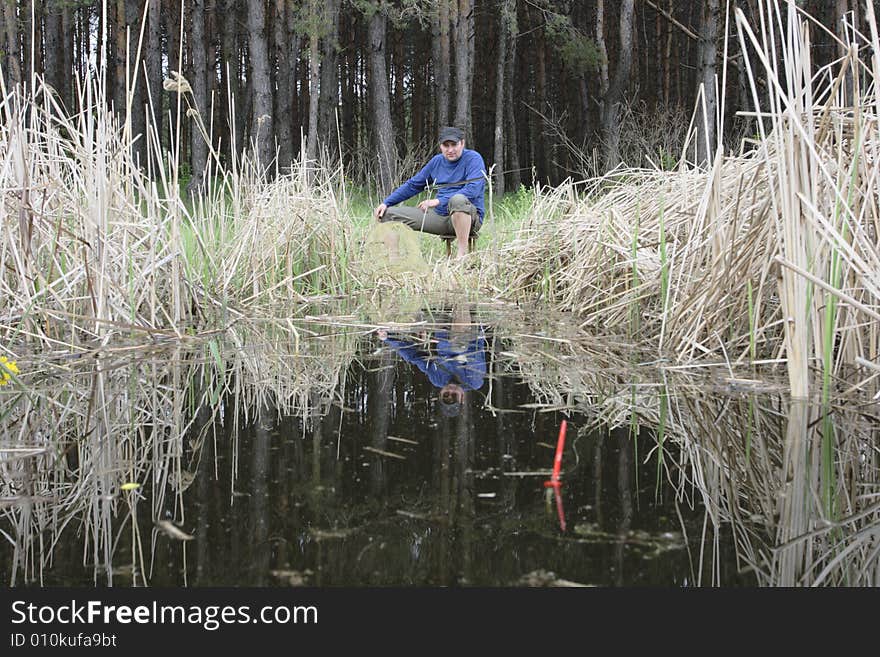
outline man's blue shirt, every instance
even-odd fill
[[[436,197],[441,203],[433,210],[441,215],[448,215],[448,201],[456,193],[463,193],[478,210],[480,222],[482,222],[484,214],[485,166],[482,156],[474,150],[463,149],[461,157],[454,162],[450,162],[441,154],[435,155],[420,171],[397,188],[384,201],[385,205],[393,206],[414,196],[422,191],[430,184],[459,183],[438,187]]]
[[[383,341],[405,360],[415,365],[424,373],[435,387],[440,388],[451,382],[459,382],[464,390],[479,390],[482,386],[487,372],[486,359],[486,340],[482,327],[476,337],[463,344],[459,336],[453,339],[447,330],[435,332],[436,344],[436,357],[431,357],[416,344],[411,341],[387,338]]]

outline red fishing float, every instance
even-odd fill
[[[561,486],[560,475],[562,456],[564,448],[566,434],[567,424],[566,420],[562,420],[559,433],[552,472],[551,479],[544,482],[544,487],[557,487]]]

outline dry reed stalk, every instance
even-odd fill
[[[170,331],[177,338],[229,322],[227,314],[310,299],[316,294],[344,291],[350,284],[346,269],[352,248],[349,223],[342,211],[340,170],[301,160],[293,170],[271,182],[250,158],[236,158],[230,171],[223,168],[213,147],[204,184],[193,197],[181,196],[179,161],[174,152],[164,153],[157,134],[144,135],[149,151],[165,165],[142,170],[134,164],[125,116],[119,120],[107,109],[101,80],[89,77],[77,81],[79,114],[66,115],[48,87],[39,86],[32,96],[22,96],[19,88],[8,90],[0,104],[0,199],[0,338],[23,353],[44,351],[65,344],[71,349],[96,342],[106,345],[123,339],[132,331],[149,334]],[[197,111],[186,113],[211,144],[211,138]],[[188,87],[182,78],[174,86],[181,102],[189,102]]]
[[[811,392],[810,380],[824,369],[858,387],[857,356],[873,362],[880,354],[877,323],[873,318],[880,308],[880,264],[875,246],[880,218],[877,211],[878,148],[876,84],[855,83],[859,103],[842,105],[845,70],[870,71],[859,59],[859,48],[851,48],[848,57],[817,70],[810,58],[810,39],[804,16],[792,3],[761,2],[761,28],[753,31],[740,12],[736,16],[740,37],[759,58],[748,64],[752,83],[759,77],[769,80],[769,106],[760,106],[754,92],[759,139],[746,154],[717,156],[709,171],[682,169],[674,172],[627,170],[582,184],[591,193],[584,197],[573,193],[574,185],[543,191],[522,230],[493,263],[493,278],[508,281],[504,293],[520,298],[541,298],[555,308],[576,313],[586,328],[623,337],[630,331],[633,313],[640,315],[636,339],[680,363],[731,358],[733,365],[744,363],[754,348],[760,361],[784,358],[793,395],[806,398]],[[838,298],[835,320],[825,327],[826,307]],[[834,344],[831,361],[824,362],[823,347]],[[794,267],[779,269],[779,256]],[[871,382],[864,392],[873,395],[877,384]],[[668,298],[662,299],[664,280],[668,280]]]

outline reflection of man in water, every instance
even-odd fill
[[[466,391],[481,389],[486,375],[486,341],[483,327],[471,324],[469,313],[456,313],[449,329],[435,330],[433,335],[424,337],[395,335],[391,338],[385,330],[378,331],[379,337],[405,360],[417,366],[439,390],[440,409],[444,416],[451,417],[459,415]]]

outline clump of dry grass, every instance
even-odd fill
[[[50,89],[41,86],[32,96],[22,97],[19,87],[4,93],[0,108],[0,200],[0,341],[7,345],[29,343],[29,351],[81,350],[94,340],[106,344],[136,335],[143,339],[183,338],[191,333],[224,325],[237,310],[304,301],[315,295],[346,290],[351,231],[337,194],[342,173],[302,159],[290,172],[270,180],[257,164],[246,157],[227,170],[211,159],[203,186],[191,196],[181,191],[179,163],[173,153],[162,153],[156,133],[145,135],[151,153],[165,164],[143,170],[133,162],[131,144],[115,115],[106,108],[98,79],[81,80],[78,115],[68,116],[55,102]]]
[[[344,291],[347,286],[347,260],[350,256],[351,227],[341,210],[342,204],[338,194],[340,182],[335,172],[301,160],[292,170],[272,181],[258,180],[247,190],[242,203],[235,209],[210,208],[201,219],[206,232],[214,228],[216,252],[223,267],[215,285],[218,295],[244,304],[274,302],[290,299],[304,301],[308,296],[330,291]]]
[[[99,109],[103,98],[95,85],[85,85],[79,97],[83,112],[69,118],[56,106],[50,92],[42,88],[34,98],[23,99],[17,89],[5,94],[0,109],[4,119],[0,134],[0,159],[7,164],[0,169],[0,226],[0,338],[7,343],[21,337],[49,348],[102,338],[119,329],[146,331],[169,326],[184,313],[182,279],[171,274],[179,251],[172,240],[163,239],[169,228],[168,202],[137,172],[113,115]],[[153,210],[146,217],[142,211],[143,204]]]
[[[750,44],[761,53],[762,76],[770,78],[771,106],[757,108],[762,114],[760,139],[741,155],[718,154],[708,170],[651,171],[626,169],[580,185],[574,183],[539,194],[530,219],[513,242],[499,250],[494,278],[507,281],[506,293],[529,298],[540,297],[556,308],[576,312],[586,329],[619,336],[630,335],[678,362],[709,360],[725,364],[785,361],[793,394],[808,397],[812,373],[818,370],[831,377],[849,376],[851,384],[874,394],[873,372],[857,374],[864,361],[873,362],[880,352],[877,229],[879,222],[874,154],[880,145],[875,119],[877,100],[874,85],[855,85],[861,101],[854,106],[844,105],[841,81],[848,68],[864,75],[879,75],[851,49],[848,58],[813,72],[809,58],[809,40],[796,7],[769,2],[762,9],[775,15],[770,25],[785,24],[793,37],[779,61],[756,40]],[[752,40],[740,15],[741,34]]]

